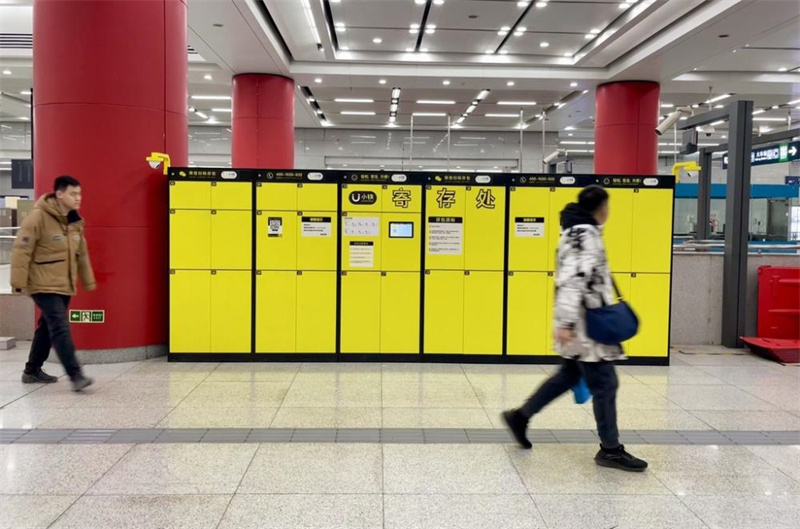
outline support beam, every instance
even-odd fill
[[[729,117],[729,156],[727,174],[726,210],[725,223],[725,248],[723,273],[722,344],[730,348],[738,347],[740,343],[739,337],[745,333],[748,248],[752,137],[752,117],[753,105],[752,101],[738,101],[728,105]]]
[[[700,240],[706,240],[710,238],[710,216],[711,194],[712,172],[712,153],[700,148],[699,155],[699,161],[701,169],[698,176],[698,194],[697,213],[696,238]]]

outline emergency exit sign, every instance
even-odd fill
[[[751,156],[751,166],[765,165],[779,163],[783,163],[796,160],[800,160],[800,141],[795,141],[771,146],[752,149]],[[723,169],[728,168],[728,154],[723,155]]]
[[[71,323],[105,323],[105,310],[70,310],[69,319]]]

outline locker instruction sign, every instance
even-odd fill
[[[301,217],[301,232],[303,237],[330,237],[332,232],[331,225],[331,217]]]
[[[429,237],[428,252],[432,255],[461,255],[463,252],[463,217],[429,217]]]
[[[105,310],[70,310],[69,315],[69,319],[70,323],[105,323]]]
[[[370,241],[352,241],[349,243],[350,249],[349,266],[353,268],[370,268],[374,267],[374,242]]]
[[[533,237],[535,238],[544,237],[545,231],[545,219],[542,217],[515,217],[515,237]]]
[[[377,237],[379,234],[379,221],[378,217],[344,217],[344,236],[364,236]]]

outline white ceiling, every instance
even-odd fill
[[[293,77],[297,83],[296,120],[297,127],[322,127],[322,116],[333,128],[386,128],[392,88],[402,87],[396,124],[407,129],[413,113],[428,112],[449,114],[453,122],[463,114],[481,90],[490,89],[489,95],[462,124],[464,130],[509,131],[518,125],[521,107],[526,121],[549,106],[545,130],[563,132],[567,126],[590,133],[594,111],[594,88],[605,81],[629,79],[647,79],[662,82],[662,101],[675,104],[702,104],[711,95],[735,94],[727,100],[752,99],[758,109],[800,100],[800,2],[796,0],[640,0],[636,2],[600,0],[551,0],[544,6],[519,7],[517,0],[426,0],[421,5],[412,0],[194,0],[189,3],[189,45],[197,52],[190,55],[190,95],[230,95],[230,78],[237,73],[274,73]],[[28,97],[20,93],[32,86],[31,50],[11,47],[0,45],[0,70],[10,70],[10,75],[0,74],[0,120],[19,120],[28,114]],[[0,34],[31,34],[31,1],[0,0]],[[230,113],[212,112],[212,108],[230,108],[230,101],[189,100],[189,104],[221,124],[230,123]],[[447,116],[414,116],[415,128],[446,128]],[[759,117],[800,119],[796,105],[766,112]],[[500,101],[537,101],[537,106],[500,106]],[[417,100],[453,100],[454,104],[422,105]],[[518,36],[497,34],[505,28],[526,29]],[[373,103],[339,103],[342,98],[372,99]],[[192,113],[190,124],[207,124],[207,119]],[[783,123],[769,122],[756,124],[778,129]],[[542,122],[536,121],[527,130],[541,130]],[[311,104],[303,92],[308,90],[317,101]],[[351,111],[371,112],[375,115],[342,114]],[[490,117],[486,114],[512,114],[516,117]],[[558,110],[551,105],[565,101],[569,103]],[[410,33],[412,23],[423,27]]]

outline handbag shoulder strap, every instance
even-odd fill
[[[610,275],[612,282],[613,287],[616,295],[617,300],[623,300],[624,298],[618,287],[618,286],[613,276],[613,274],[610,274]]]

